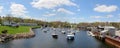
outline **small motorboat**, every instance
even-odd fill
[[[56,34],[55,31],[52,35],[52,37],[57,39],[58,38],[58,34]]]
[[[47,31],[44,31],[44,33],[47,33]]]
[[[67,32],[64,31],[60,31],[64,34]]]
[[[95,36],[91,31],[87,31],[87,34],[91,36]]]
[[[54,38],[58,38],[58,35],[56,34],[52,34],[53,39]]]
[[[71,32],[71,33],[75,35],[75,32]]]
[[[67,40],[74,40],[74,36],[76,36],[72,33],[68,33],[67,38]]]

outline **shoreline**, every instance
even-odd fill
[[[26,38],[30,38],[35,36],[35,34],[32,29],[34,28],[30,28],[30,32],[28,33],[20,33],[13,35],[13,38],[16,39]]]
[[[39,28],[37,27],[32,27],[30,28],[28,33],[18,33],[13,35],[7,34],[3,34],[4,36],[2,38],[2,34],[0,38],[0,43],[8,42],[12,40],[19,39],[20,39],[24,38],[22,39],[35,37],[35,34],[33,30],[34,29]]]

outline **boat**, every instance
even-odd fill
[[[44,31],[44,33],[47,33],[47,31]]]
[[[56,34],[52,34],[52,37],[57,39],[58,37],[58,35]]]
[[[60,31],[64,34],[67,32],[64,31]]]
[[[58,33],[57,35],[55,31],[52,35],[52,37],[57,39],[58,37]]]
[[[71,33],[75,35],[75,32],[71,32]]]
[[[91,31],[87,31],[87,34],[91,36],[95,36]]]
[[[67,35],[67,40],[74,40],[75,34],[76,33],[72,31],[72,26],[71,24],[71,29],[70,29],[68,34]]]
[[[76,36],[72,33],[68,33],[67,36],[67,40],[74,40],[74,36]]]

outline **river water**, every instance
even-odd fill
[[[35,32],[36,36],[32,38],[26,39],[19,39],[11,41],[6,43],[2,43],[0,44],[0,48],[112,48],[110,46],[96,39],[95,38],[88,35],[87,35],[86,31],[82,31],[76,32],[75,36],[75,40],[71,41],[68,41],[66,38],[66,34],[63,34],[59,31],[62,29],[56,29],[56,31],[54,31],[50,29],[46,32],[46,33],[41,30],[43,29],[34,29],[33,31]],[[58,35],[58,39],[56,39],[52,38],[51,34],[54,32],[56,32]]]

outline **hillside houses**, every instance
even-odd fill
[[[35,23],[17,23],[21,26],[37,26],[37,24]]]
[[[6,21],[4,21],[3,20],[2,25],[9,26],[13,26],[17,25],[24,26],[37,26],[37,24],[35,23],[18,23]]]

